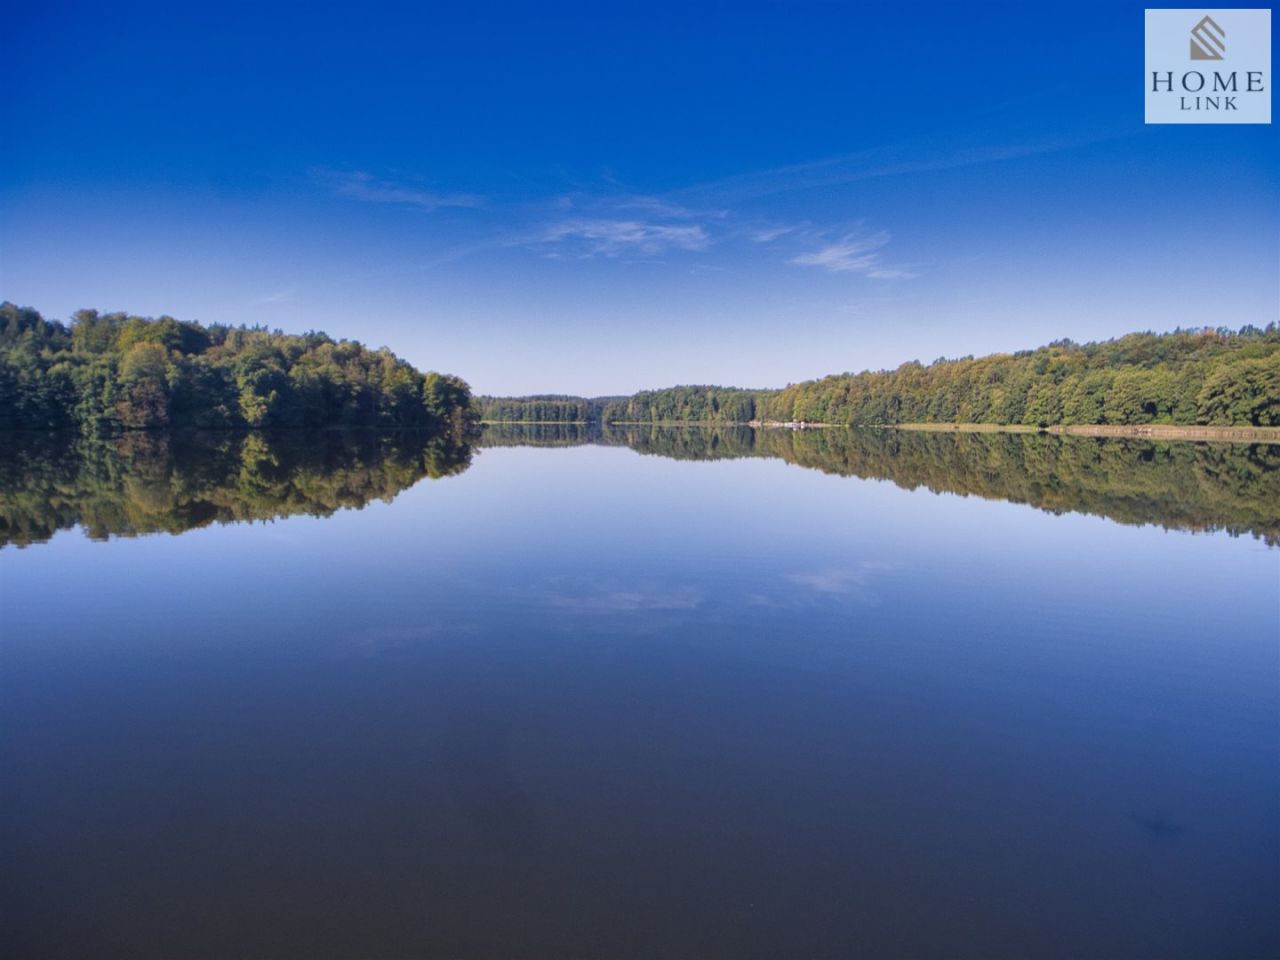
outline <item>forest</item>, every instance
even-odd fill
[[[481,420],[488,423],[601,423],[624,422],[746,422],[754,420],[758,401],[770,391],[714,386],[680,386],[662,390],[644,391],[633,395],[589,398],[563,395],[540,395],[520,397],[480,396],[476,400]]]
[[[1112,424],[1148,424],[1280,426],[1280,329],[1273,323],[1266,328],[1180,330],[1165,334],[1139,333],[1108,341],[1080,344],[1065,340],[1019,353],[904,363],[895,370],[838,374],[773,390],[748,390],[710,386],[682,386],[638,393],[625,398],[538,398],[480,398],[481,418],[488,421],[524,422],[586,419],[601,423],[715,423],[790,422],[855,426],[912,423],[973,423],[1034,426]]]
[[[630,396],[589,398],[563,395],[473,398],[466,382],[455,376],[420,371],[391,352],[313,332],[293,336],[259,327],[218,325],[81,310],[67,323],[44,319],[36,310],[0,304],[0,429],[74,429],[93,434],[163,428],[417,428],[464,434],[479,420],[496,423],[687,423],[732,424],[787,422],[856,426],[913,423],[967,423],[1034,426],[1163,424],[1221,426],[1280,426],[1280,330],[1277,325],[1134,334],[1103,342],[1077,344],[1067,339],[1019,353],[904,363],[896,369],[837,374],[772,390],[702,385],[643,391]]]
[[[558,395],[535,395],[509,398],[486,396],[477,397],[476,402],[480,418],[487,422],[572,423],[600,422],[602,405],[600,401],[581,397]]]
[[[294,428],[358,427],[386,429],[416,428],[463,435],[475,422],[469,386],[458,377],[431,372],[424,374],[385,348],[374,350],[352,340],[334,340],[322,332],[289,335],[259,327],[212,325],[83,310],[76,313],[69,324],[44,319],[35,309],[0,304],[0,429],[77,429],[89,435],[176,427],[289,429]]]

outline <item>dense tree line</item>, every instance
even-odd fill
[[[1110,341],[1080,345],[1064,340],[1029,352],[900,365],[896,370],[832,376],[791,386],[763,398],[756,419],[864,425],[922,422],[955,422],[1038,425],[1069,424],[1129,424],[1280,425],[1280,332],[1274,324],[1261,329],[1180,331],[1167,334],[1134,334]]]
[[[645,391],[603,405],[601,419],[603,423],[672,422],[725,423],[743,423],[756,419],[756,407],[765,391],[709,386],[679,386],[668,389]]]
[[[536,395],[532,396],[506,398],[487,396],[476,397],[476,405],[482,421],[497,423],[519,422],[534,423],[583,423],[600,421],[601,403],[584,397],[557,395]]]
[[[44,542],[59,530],[80,526],[92,540],[161,532],[176,533],[213,524],[271,520],[297,514],[325,517],[341,509],[358,509],[374,499],[387,501],[425,477],[434,479],[460,473],[470,465],[471,447],[447,434],[422,431],[325,431],[218,431],[131,431],[103,437],[66,432],[25,432],[9,435],[0,446],[0,547]]]
[[[167,316],[156,319],[80,310],[69,324],[44,319],[37,311],[5,303],[0,306],[0,429],[78,429],[91,433],[174,427],[223,428],[291,428],[343,426],[387,428],[425,428],[462,434],[474,419],[468,385],[458,377],[420,372],[385,348],[372,350],[355,341],[334,340],[322,333],[288,335],[267,329],[181,322]]]
[[[710,386],[681,386],[663,390],[643,391],[631,396],[601,397],[590,398],[564,395],[546,395],[508,398],[487,396],[477,398],[481,419],[490,423],[568,423],[663,422],[746,422],[753,419],[757,400],[762,391]]]
[[[1126,524],[1156,524],[1172,529],[1248,534],[1280,545],[1280,445],[1260,444],[1161,442],[1127,438],[1087,438],[1038,433],[945,433],[870,429],[780,430],[729,425],[689,427],[655,425],[605,426],[585,433],[580,427],[507,425],[485,429],[480,446],[559,445],[588,442],[629,447],[639,453],[683,460],[712,460],[751,457],[777,458],[800,466],[842,476],[888,480],[902,487],[1024,503],[1045,511],[1096,514]]]
[[[890,371],[839,374],[774,390],[749,390],[711,386],[681,386],[618,398],[561,397],[485,399],[484,419],[499,421],[589,421],[601,423],[733,423],[802,421],[841,425],[879,425],[909,423],[975,423],[1043,426],[1109,424],[1280,425],[1280,332],[1274,323],[1263,329],[1177,331],[1166,334],[1143,333],[1081,346],[1066,339],[1035,350],[954,360],[940,359],[926,366],[914,361]]]

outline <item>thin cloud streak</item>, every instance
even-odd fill
[[[835,273],[857,273],[873,279],[905,279],[917,276],[914,272],[884,263],[880,249],[891,240],[888,231],[880,231],[873,234],[849,234],[835,242],[827,244],[815,251],[795,256],[789,262],[796,265],[820,267]]]
[[[251,305],[258,306],[276,304],[289,302],[293,301],[297,293],[297,288],[293,286],[281,289],[253,300]]]
[[[659,196],[627,191],[609,197],[573,192],[554,198],[554,207],[573,216],[492,242],[491,246],[525,246],[554,259],[650,259],[675,251],[690,253],[702,252],[712,246],[711,224],[717,224],[720,242],[744,241],[763,246],[785,239],[793,249],[806,238],[822,238],[802,225],[732,226],[736,214],[727,204],[794,190],[832,187],[873,178],[947,170],[1055,152],[1092,141],[1062,139],[1002,145],[956,146],[940,149],[917,142],[896,144],[845,155],[747,173],[678,189]],[[820,267],[832,273],[851,273],[879,280],[910,279],[920,275],[914,270],[885,262],[880,249],[889,241],[887,232],[869,235],[850,234],[788,258],[788,264]],[[321,177],[337,195],[372,203],[390,203],[430,211],[448,207],[480,207],[482,199],[466,193],[437,193],[378,178],[364,171],[345,172],[321,171]],[[481,243],[467,247],[472,253],[491,244]]]
[[[721,209],[711,210],[695,209],[657,197],[642,195],[629,195],[606,201],[603,205],[608,209],[622,212],[633,211],[643,215],[670,220],[696,220],[723,219],[729,215],[729,211]]]
[[[377,178],[367,172],[359,171],[348,172],[320,171],[318,177],[331,187],[336,195],[369,203],[383,203],[414,207],[429,212],[444,208],[473,208],[482,205],[482,199],[471,194],[457,193],[436,193]]]
[[[1050,139],[1025,143],[956,147],[941,151],[908,143],[870,149],[850,154],[744,173],[675,190],[668,195],[673,198],[703,196],[723,202],[748,200],[796,190],[827,188],[874,178],[941,171],[1004,161],[1056,152],[1093,142],[1085,139]]]
[[[920,275],[915,270],[886,262],[880,249],[889,241],[888,233],[849,234],[830,241],[806,224],[736,223],[741,214],[728,204],[792,190],[838,186],[871,178],[938,171],[1004,161],[1063,150],[1090,141],[1046,140],[1018,144],[935,147],[917,142],[896,144],[845,155],[746,173],[657,195],[631,191],[593,196],[590,192],[565,193],[545,202],[561,213],[562,219],[466,247],[469,253],[486,247],[521,246],[536,250],[553,259],[651,259],[671,252],[698,253],[713,246],[713,227],[719,243],[744,242],[765,247],[785,240],[794,255],[781,254],[788,263],[882,280],[909,279]],[[345,172],[321,171],[320,175],[335,194],[364,202],[396,204],[428,211],[481,206],[482,199],[471,194],[435,192],[376,177],[364,171]],[[804,240],[823,241],[817,249],[803,250]],[[519,217],[519,207],[509,211]]]
[[[627,219],[583,218],[566,220],[546,227],[536,239],[537,245],[558,247],[548,255],[574,258],[605,257],[618,257],[626,255],[657,256],[669,250],[700,251],[709,245],[710,237],[706,229],[698,224],[664,224]]]
[[[783,225],[757,229],[749,233],[750,239],[756,243],[770,243],[796,230],[794,226]]]

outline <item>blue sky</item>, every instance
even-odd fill
[[[0,90],[0,296],[63,318],[81,307],[308,330],[388,345],[419,366],[463,374],[479,392],[616,393],[691,381],[768,386],[844,371],[1180,326],[1266,324],[1280,313],[1280,152],[1273,126],[1143,126],[1143,7],[1133,4],[478,4],[53,4],[6,11],[6,79]]]

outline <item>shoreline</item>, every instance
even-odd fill
[[[1198,442],[1242,442],[1280,444],[1280,427],[1176,425],[1172,424],[1094,425],[1054,425],[1043,427],[1015,424],[1010,425],[953,423],[906,423],[883,426],[890,429],[925,432],[1020,433],[1046,433],[1060,435],[1102,438],[1131,438],[1157,440],[1176,440]]]
[[[730,428],[736,426],[759,430],[909,430],[918,433],[1019,434],[1055,434],[1061,436],[1086,436],[1148,440],[1182,440],[1194,443],[1257,443],[1280,444],[1280,426],[1204,426],[1184,424],[1057,424],[1050,426],[1031,426],[1027,424],[871,424],[856,426],[845,424],[789,424],[779,421],[703,421],[681,420],[666,421],[648,420],[633,421],[613,420],[601,425],[588,420],[484,420],[485,425],[534,426],[599,426],[604,429],[614,426],[673,426],[677,428]]]

